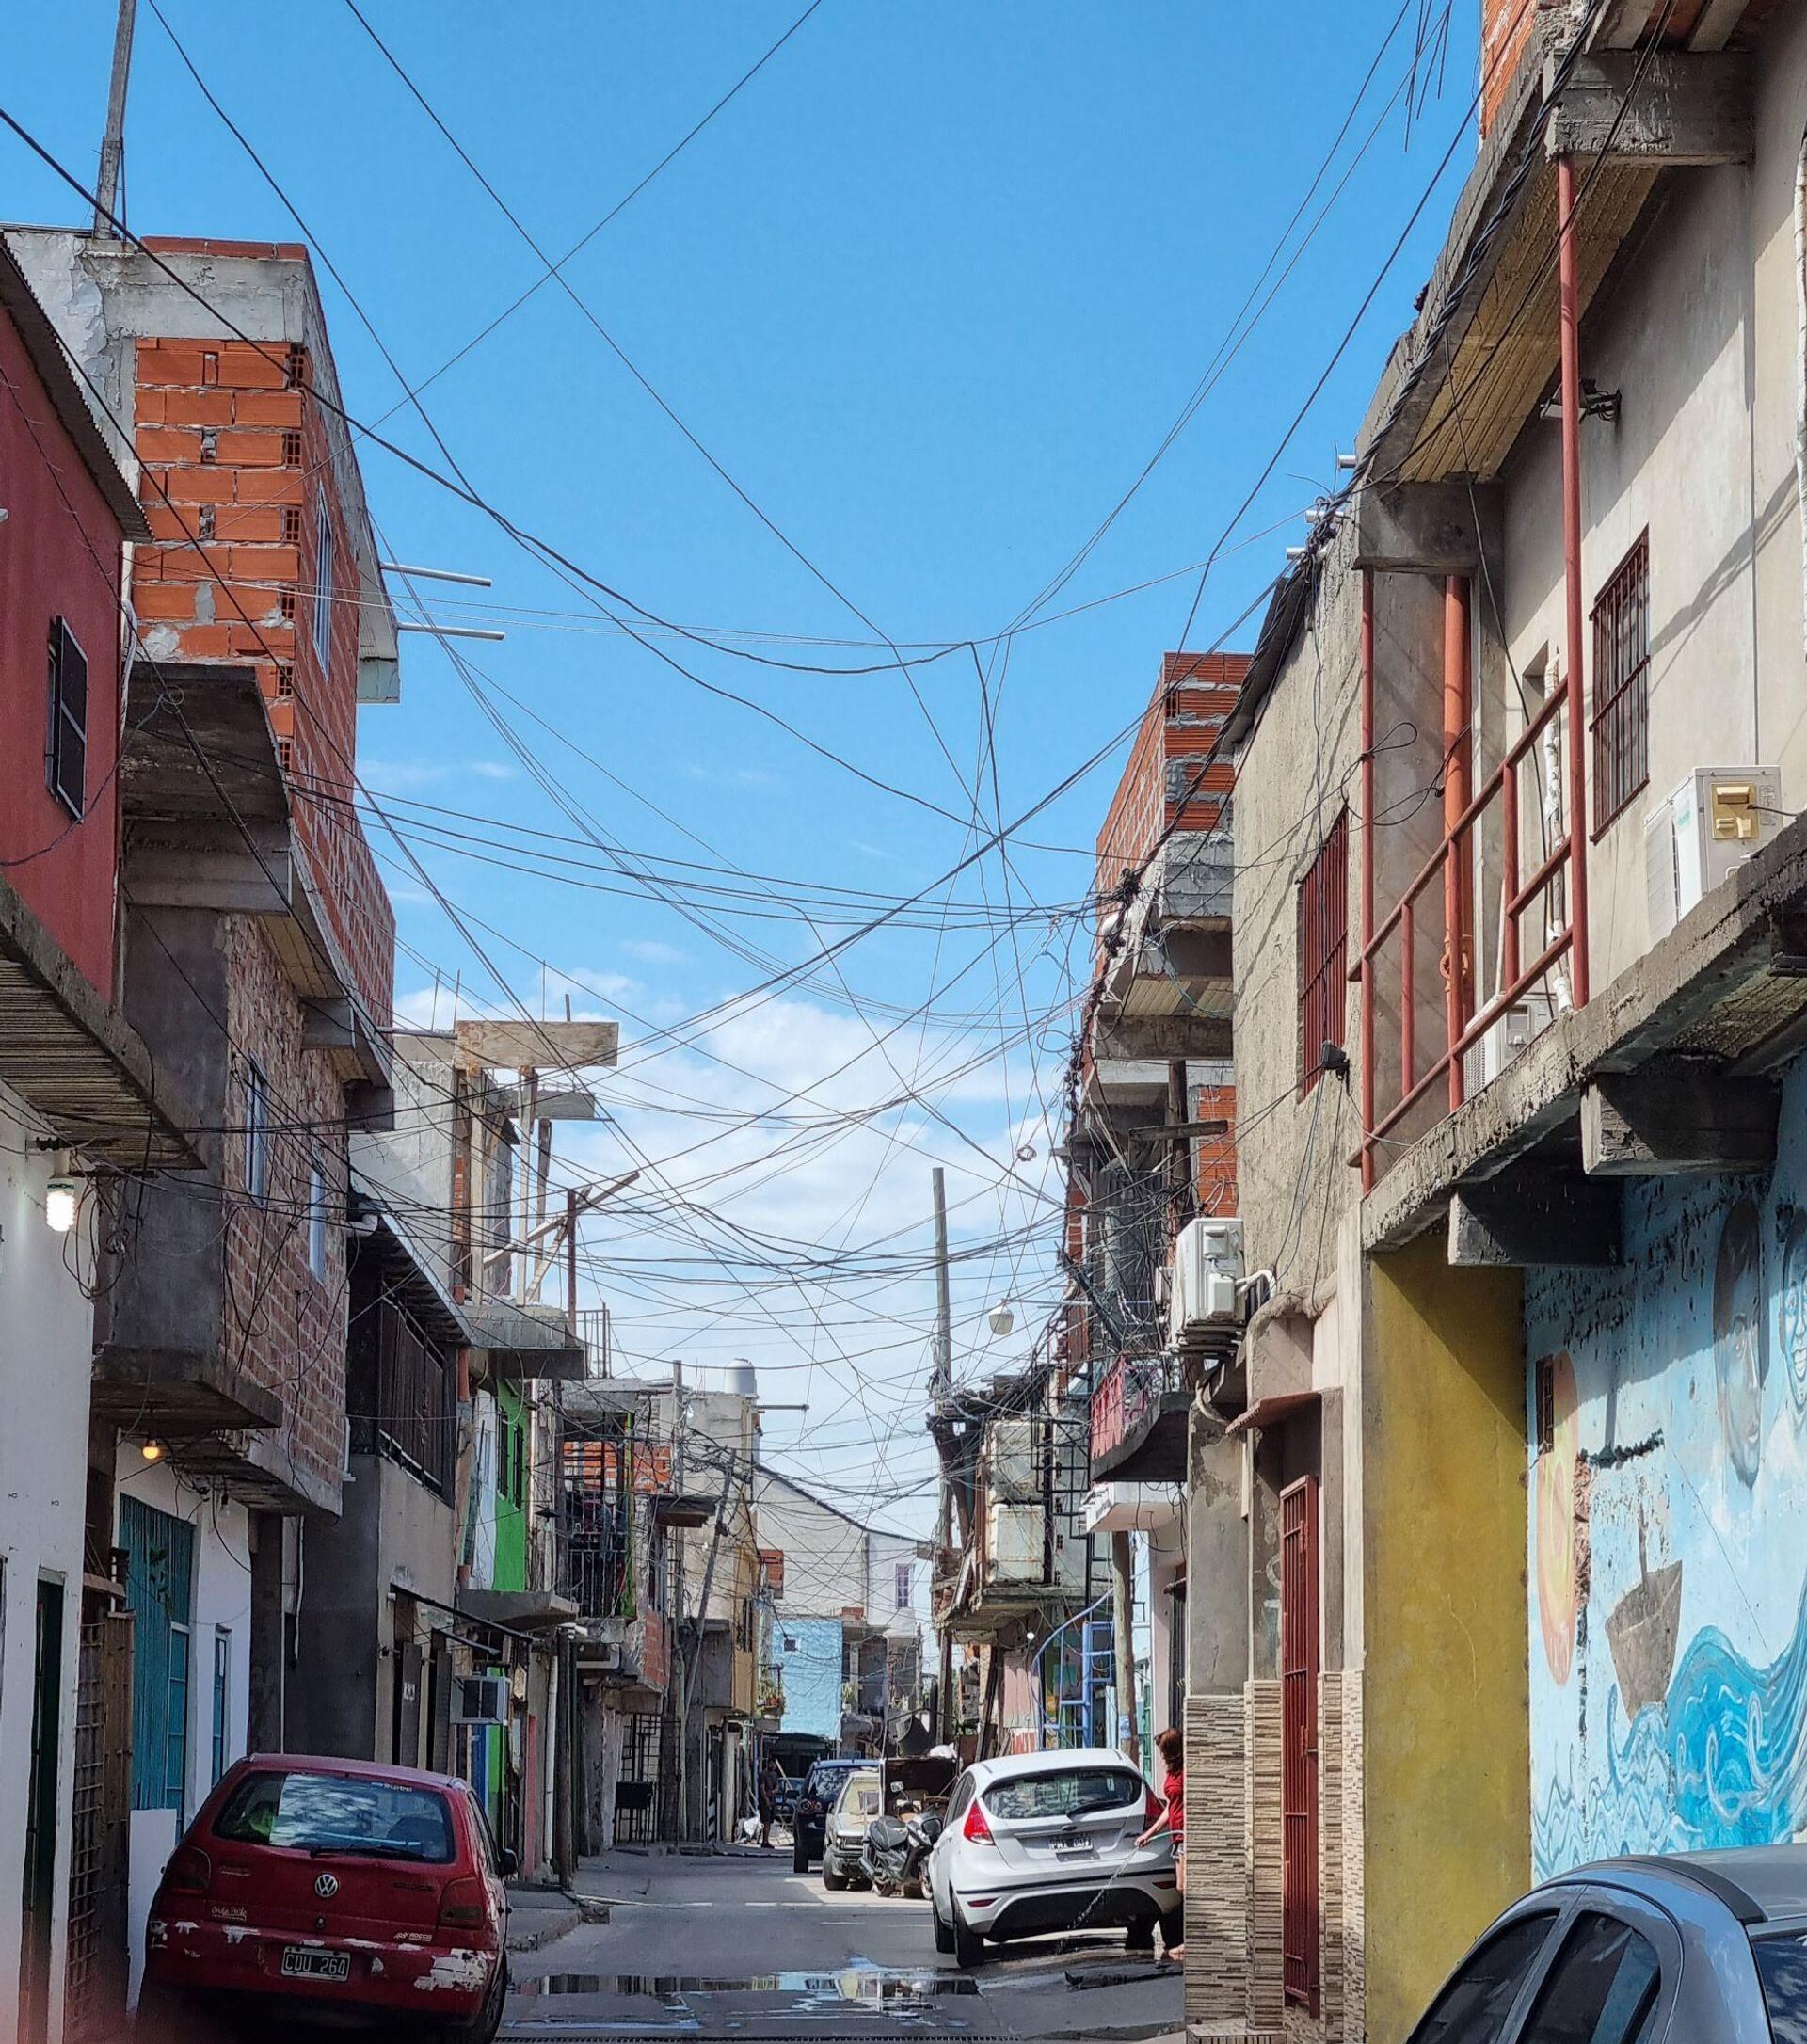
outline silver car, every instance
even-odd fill
[[[1039,1934],[1111,1927],[1127,1929],[1131,1945],[1152,1946],[1154,1928],[1178,1903],[1177,1879],[1171,1841],[1164,1832],[1144,1847],[1138,1841],[1163,1808],[1134,1762],[1114,1749],[1065,1749],[977,1762],[955,1782],[941,1832],[928,1859],[928,1880],[935,1945],[966,1970],[983,1963],[986,1944]]]
[[[1766,1846],[1694,1854],[1619,1859],[1585,1866],[1540,1886],[1503,1914],[1468,1954],[1411,2036],[1416,2044],[1807,2044],[1807,1846]]]

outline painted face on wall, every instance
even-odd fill
[[[1559,1685],[1567,1682],[1573,1666],[1577,1615],[1576,1489],[1578,1422],[1576,1380],[1572,1359],[1565,1349],[1539,1364],[1536,1371],[1547,1383],[1549,1445],[1541,1451],[1535,1467],[1535,1522],[1538,1605],[1543,1642],[1551,1676]]]
[[[1713,1307],[1714,1352],[1722,1433],[1727,1453],[1741,1481],[1753,1485],[1760,1461],[1763,1393],[1767,1363],[1762,1281],[1761,1235],[1757,1207],[1746,1197],[1734,1204],[1723,1223],[1716,1268]]]
[[[1798,1419],[1807,1415],[1807,1214],[1798,1209],[1790,1216],[1783,1244],[1779,1312],[1779,1340],[1788,1385]]]

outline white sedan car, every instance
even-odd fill
[[[1099,1748],[1058,1750],[980,1761],[960,1776],[949,1802],[944,1828],[928,1860],[935,1946],[966,1969],[983,1963],[985,1942],[1093,1927],[1127,1927],[1131,1946],[1152,1941],[1153,1927],[1179,1900],[1172,1843],[1164,1832],[1145,1847],[1136,1841],[1163,1807],[1135,1764],[1119,1750]]]

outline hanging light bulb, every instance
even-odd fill
[[[994,1335],[1001,1338],[1009,1335],[1014,1328],[1016,1317],[1008,1298],[999,1301],[991,1310],[988,1316],[988,1323]]]
[[[149,1462],[153,1463],[161,1460],[164,1454],[163,1445],[153,1439],[148,1439],[141,1445],[140,1452],[142,1459]]]
[[[65,1173],[60,1173],[48,1181],[45,1190],[45,1216],[48,1226],[56,1234],[67,1234],[74,1227],[78,1213],[79,1190],[75,1180]]]

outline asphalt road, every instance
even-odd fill
[[[970,1976],[934,1951],[927,1903],[824,1891],[819,1875],[795,1876],[783,1853],[711,1855],[619,1853],[584,1864],[579,1890],[610,1904],[608,1922],[585,1924],[535,1952],[516,1956],[504,2036],[583,2044],[593,2038],[777,2039],[852,2038],[880,2044],[927,2037],[1140,2039],[1182,2030],[1178,1972],[1124,1958],[1121,1934],[1024,1942]]]

